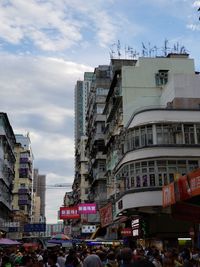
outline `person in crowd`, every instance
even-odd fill
[[[116,261],[116,256],[114,252],[112,252],[112,251],[108,253],[107,258],[107,262],[105,266],[106,267],[118,267],[119,266],[117,260]]]
[[[12,267],[11,261],[10,260],[8,256],[6,255],[5,254],[2,258],[1,267]]]
[[[192,267],[193,265],[191,261],[191,254],[189,249],[188,248],[184,248],[182,252],[181,251],[180,256],[183,266],[184,267]]]
[[[98,255],[94,254],[92,254],[88,256],[84,259],[83,263],[83,267],[103,267],[103,265]]]
[[[161,260],[162,262],[161,257],[158,250],[155,250],[152,255],[153,256],[152,263],[153,263],[155,267],[162,267],[162,265]]]
[[[120,257],[120,267],[131,267],[133,266],[133,262],[132,255],[133,254],[131,249],[127,247],[128,248],[124,248],[121,250]]]
[[[136,248],[133,252],[133,260],[135,261],[140,260],[145,258],[145,252],[143,248],[141,247]]]
[[[48,266],[51,267],[58,267],[57,261],[57,257],[56,253],[49,253],[47,263],[48,261]]]
[[[66,258],[65,267],[82,267],[82,263],[78,256],[77,255],[75,250],[74,249],[70,249],[68,254]]]
[[[60,266],[61,267],[65,267],[65,265],[66,259],[62,250],[61,249],[58,253],[57,261]]]
[[[34,262],[33,258],[29,255],[26,255],[22,257],[22,266],[27,267],[33,267],[34,266]]]
[[[103,248],[100,248],[103,250],[97,250],[96,253],[99,257],[103,265],[104,267],[107,262],[107,256],[105,252],[104,253]]]

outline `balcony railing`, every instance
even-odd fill
[[[18,193],[19,194],[30,194],[31,192],[31,190],[27,188],[19,188]]]

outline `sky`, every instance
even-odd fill
[[[200,1],[186,0],[91,0],[0,0],[0,102],[1,112],[6,112],[15,134],[30,134],[31,141],[34,158],[34,167],[39,169],[40,174],[46,174],[47,179],[46,198],[46,215],[48,223],[57,223],[57,210],[63,203],[63,198],[66,191],[70,191],[70,187],[59,189],[47,187],[59,183],[72,183],[74,178],[74,88],[77,80],[83,80],[84,71],[92,71],[99,65],[105,65],[110,63],[110,54],[116,58],[120,53],[122,58],[128,58],[132,55],[127,52],[128,48],[141,56],[143,47],[147,48],[156,46],[161,54],[164,46],[164,40],[167,40],[168,51],[179,43],[179,47],[184,46],[190,57],[195,59],[196,70],[200,72],[200,56],[199,52],[200,36],[200,25],[198,7],[200,7]]]

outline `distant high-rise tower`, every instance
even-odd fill
[[[40,215],[43,219],[45,216],[45,206],[46,188],[46,175],[40,175],[38,169],[34,169],[34,176],[33,187],[33,191],[37,197],[40,197]]]
[[[92,78],[93,73],[87,72],[86,72],[84,76],[84,81],[78,80],[75,87],[75,145],[77,146],[78,141],[80,141],[81,136],[84,136],[86,132],[86,122],[85,117],[86,119],[87,106],[88,96],[90,88],[90,85]]]

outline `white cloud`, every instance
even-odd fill
[[[194,7],[200,7],[200,1],[194,1],[193,6]]]
[[[53,185],[61,183],[71,183],[72,185],[72,177],[70,177],[66,175],[67,176],[62,176],[58,174],[54,173],[47,173],[46,177],[47,179],[46,183],[49,185]],[[67,186],[68,191],[70,189],[72,188]]]
[[[200,25],[198,24],[189,24],[188,23],[187,28],[193,31],[200,31]]]
[[[10,55],[1,53],[0,56],[1,62],[5,63],[1,66],[0,75],[0,85],[1,89],[0,93],[0,97],[4,99],[1,104],[1,108],[4,108],[8,111],[14,111],[17,113],[29,113],[33,112],[37,114],[43,112],[46,117],[48,114],[48,110],[55,118],[55,112],[59,115],[72,116],[74,88],[76,80],[83,77],[83,72],[93,70],[91,67],[71,62],[68,62],[59,58],[51,58],[39,56],[33,57],[35,56],[23,55],[25,56]]]
[[[0,15],[1,19],[0,30],[0,36],[7,41],[16,44],[22,42],[26,38],[32,40],[36,46],[43,50],[51,51],[55,51],[62,50],[69,47],[75,43],[79,42],[82,38],[80,31],[81,24],[74,22],[72,17],[66,19],[66,15],[63,1],[61,6],[55,5],[50,1],[44,2],[40,2],[33,0],[25,1],[27,0],[17,0],[13,1],[8,1],[6,6],[2,1],[0,4]]]
[[[124,25],[126,17],[121,15],[119,20],[120,11],[115,9],[115,1],[111,0],[106,2],[101,0],[89,0],[84,2],[81,0],[75,0],[71,1],[67,0],[61,0],[57,1],[51,0],[46,1],[28,0],[16,0],[14,1],[8,0],[6,6],[4,2],[0,2],[0,15],[1,19],[0,28],[0,37],[7,42],[14,44],[28,44],[30,43],[40,49],[46,51],[63,51],[75,45],[80,47],[81,43],[85,44],[85,35],[89,32],[93,34],[93,39],[96,38],[101,46],[105,46],[109,45],[115,40],[122,30],[123,29],[130,24]],[[132,23],[132,28],[137,27]],[[107,11],[108,8],[111,12]]]
[[[63,159],[66,160],[74,158],[74,139],[67,137],[62,136],[64,135],[51,133],[45,135],[44,133],[30,131],[30,136],[32,143],[33,151],[36,158],[37,156],[37,160],[45,159],[58,161]]]

